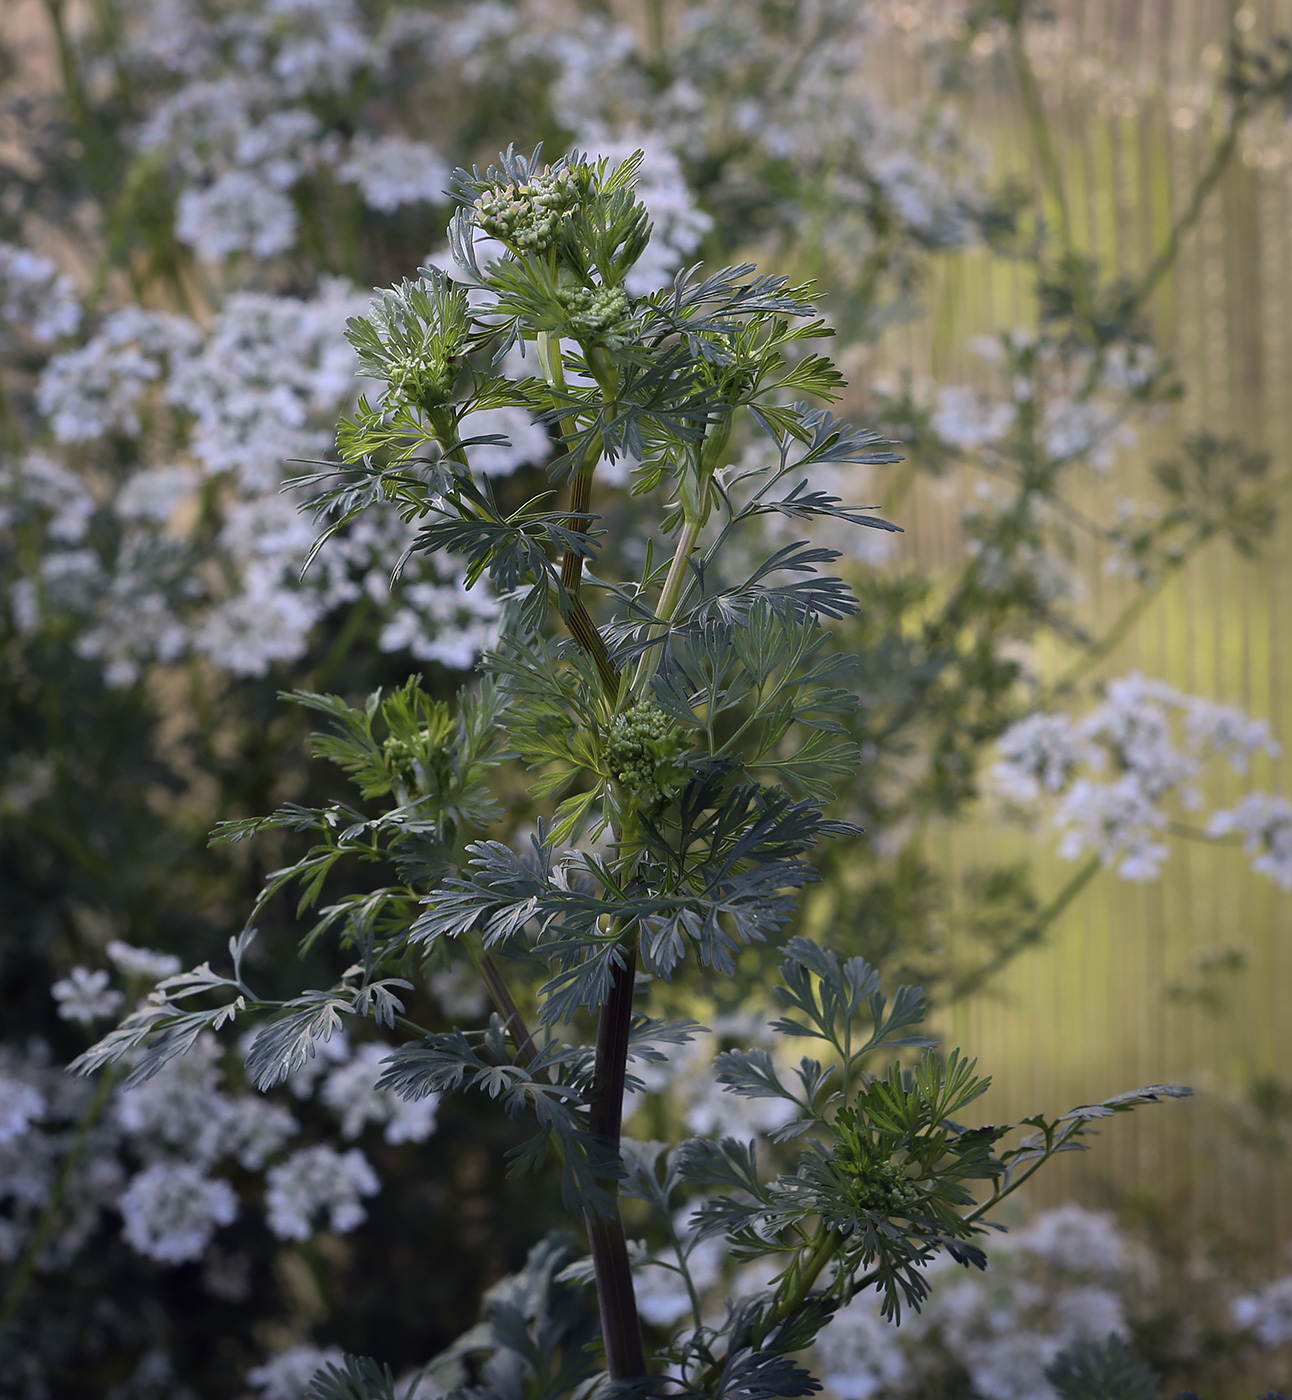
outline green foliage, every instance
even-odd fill
[[[1079,1341],[1066,1348],[1046,1370],[1046,1377],[1064,1400],[1158,1400],[1157,1378],[1151,1370],[1136,1361],[1119,1337],[1111,1336],[1102,1343]]]
[[[288,697],[330,724],[310,745],[357,788],[357,801],[283,805],[267,818],[223,824],[214,839],[233,844],[274,830],[309,836],[307,853],[268,875],[252,921],[291,888],[298,916],[317,911],[302,948],[330,947],[351,965],[330,984],[281,999],[256,993],[242,967],[252,928],[231,945],[232,977],[201,968],[163,981],[148,1003],[77,1062],[83,1072],[131,1056],[134,1082],[235,1017],[262,1016],[246,1067],[262,1087],[286,1079],[351,1017],[405,1033],[378,1086],[410,1098],[475,1090],[536,1131],[508,1153],[512,1172],[538,1172],[559,1157],[564,1205],[586,1221],[605,1344],[605,1381],[586,1358],[590,1321],[566,1243],[547,1241],[491,1304],[488,1319],[436,1364],[487,1356],[485,1397],[643,1390],[652,1366],[670,1366],[680,1394],[767,1400],[820,1388],[795,1356],[857,1290],[876,1289],[891,1319],[928,1296],[927,1264],[941,1252],[981,1268],[984,1217],[1056,1152],[1076,1148],[1094,1120],[1181,1089],[1151,1089],[1027,1125],[1028,1136],[957,1121],[988,1087],[957,1049],[939,1057],[922,1031],[924,995],[900,987],[889,1004],[875,967],[795,937],[784,948],[777,1033],[822,1045],[791,1072],[765,1047],[722,1051],[716,1080],[733,1095],[784,1100],[790,1118],[772,1137],[780,1163],[765,1177],[753,1148],[730,1139],[623,1148],[619,1127],[634,1060],[657,1061],[700,1028],[638,1013],[636,969],[668,982],[687,961],[716,978],[734,977],[742,950],[775,937],[794,916],[794,893],[818,877],[810,858],[823,839],[857,836],[857,826],[826,816],[833,780],[854,774],[852,662],[827,653],[823,620],[852,617],[860,606],[827,546],[767,541],[767,517],[896,528],[811,483],[819,468],[896,461],[878,434],[852,428],[796,396],[832,399],[842,381],[830,361],[802,345],[827,334],[802,287],[742,264],[702,278],[693,268],[662,293],[632,298],[624,278],[645,247],[649,221],[633,190],[641,159],[544,165],[508,149],[496,168],[456,172],[452,249],[473,298],[439,272],[378,295],[369,316],[349,323],[364,369],[387,387],[339,431],[340,470],[312,477],[325,536],[382,500],[419,526],[413,550],[458,554],[471,587],[488,580],[505,601],[500,640],[452,705],[430,698],[416,678],[356,709],[337,696],[298,692]],[[693,1295],[694,1327],[645,1355],[618,1198],[623,1191],[655,1210]],[[470,411],[521,405],[560,438],[561,448],[528,498],[504,505],[473,468],[460,425]],[[693,1203],[696,1240],[720,1236],[737,1257],[773,1259],[773,1288],[707,1323],[672,1218],[675,1194]],[[406,1015],[419,959],[468,959],[497,1006],[487,1029],[432,1032]],[[617,580],[589,571],[624,555],[604,548],[591,495],[598,464],[627,456],[637,460],[633,490],[654,511],[649,546]],[[389,1375],[353,1358],[315,1383],[317,1400],[392,1399]],[[528,783],[537,821],[527,844],[495,830],[517,779]],[[511,381],[498,368],[514,345],[533,350],[543,377]],[[474,256],[477,231],[500,237],[508,252],[485,267]]]

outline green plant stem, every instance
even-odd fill
[[[561,562],[560,580],[566,597],[566,625],[577,644],[595,663],[605,692],[612,703],[618,698],[620,679],[603,638],[580,595],[583,570],[583,556],[575,550],[567,550]],[[570,514],[567,520],[567,528],[585,532],[590,521],[589,511],[593,478],[600,451],[590,448],[571,485]],[[560,338],[545,332],[539,335],[537,345],[539,360],[548,383],[555,389],[564,390],[565,382]],[[577,431],[577,423],[572,416],[561,419],[560,428],[567,442],[572,441]]]
[[[99,1117],[116,1082],[116,1074],[106,1070],[101,1076],[90,1101],[78,1125],[74,1139],[61,1165],[49,1197],[0,1303],[0,1331],[9,1326],[26,1295],[40,1257],[48,1244],[63,1204],[70,1179],[84,1152],[90,1134]]]
[[[531,1033],[494,958],[488,953],[480,950],[474,937],[466,941],[468,950],[504,1023],[516,1046],[517,1057],[522,1066],[531,1063],[538,1051]]]
[[[606,1349],[607,1369],[612,1380],[633,1379],[645,1375],[645,1357],[616,1179],[606,1183],[613,1205],[608,1216],[588,1215],[586,1220]],[[608,1152],[618,1156],[635,983],[636,949],[621,943],[622,963],[614,969],[609,996],[600,1010],[595,1053],[589,1120],[590,1132]],[[600,633],[579,596],[583,567],[582,556],[568,550],[562,562],[561,581],[568,599],[567,625],[575,641],[596,663],[606,696],[613,705],[617,699],[621,682]],[[593,474],[599,453],[589,451],[571,486],[570,529],[587,529]],[[565,388],[560,339],[545,333],[538,337],[538,355],[546,378],[553,389]],[[571,442],[578,424],[568,417],[561,422],[562,434]],[[597,378],[604,394],[611,388],[600,371]]]
[[[616,1204],[609,1217],[587,1216],[587,1228],[594,1267],[609,1375],[612,1380],[631,1379],[645,1375],[644,1349],[622,1219],[617,1206],[618,1184],[613,1180],[605,1184]],[[623,963],[614,970],[609,997],[601,1008],[596,1043],[589,1129],[604,1148],[618,1154],[636,971],[636,950],[623,944]]]
[[[1243,105],[1234,113],[1224,137],[1216,146],[1206,169],[1197,181],[1188,204],[1174,222],[1163,246],[1153,260],[1133,294],[1134,303],[1139,306],[1149,297],[1176,261],[1184,239],[1197,222],[1208,199],[1218,184],[1236,151],[1240,133],[1250,114],[1247,106]]]
[[[640,695],[653,676],[659,664],[659,648],[654,644],[666,633],[678,606],[685,582],[689,559],[695,547],[701,527],[699,521],[688,521],[683,526],[657,608],[658,622],[653,630],[647,650],[643,652],[633,679],[632,693]]]
[[[1010,53],[1029,130],[1041,170],[1042,179],[1058,209],[1060,238],[1066,254],[1072,255],[1075,251],[1070,212],[1057,151],[1038,82],[1027,55],[1023,31],[1023,19],[1021,13],[1014,16],[1009,25],[1009,41]]]
[[[760,1340],[782,1321],[791,1316],[804,1303],[821,1272],[837,1252],[842,1242],[842,1236],[821,1226],[813,1248],[790,1291],[769,1313],[761,1331]]]
[[[1102,863],[1100,856],[1094,855],[1082,864],[1057,895],[1022,932],[1001,948],[985,963],[954,983],[948,995],[949,1003],[960,1000],[977,990],[1021,952],[1039,942],[1048,928],[1059,918],[1100,870]]]
[[[1049,704],[1071,692],[1090,671],[1115,650],[1161,593],[1168,581],[1180,571],[1194,550],[1189,549],[1178,558],[1166,561],[1154,585],[1144,587],[1099,640],[1089,648],[1044,692],[1043,704]]]

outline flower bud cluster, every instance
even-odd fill
[[[909,1213],[919,1202],[921,1193],[905,1174],[900,1164],[890,1160],[867,1163],[850,1182],[851,1204],[857,1208],[886,1218]]]
[[[522,253],[539,254],[547,252],[555,243],[561,221],[577,204],[579,193],[573,172],[567,167],[556,171],[546,168],[523,184],[511,184],[486,190],[477,197],[474,206],[479,226],[485,233],[502,241]]]
[[[578,340],[612,346],[622,342],[627,332],[628,298],[621,289],[612,287],[590,288],[578,285],[562,286],[558,292],[558,299],[566,316],[571,334]]]
[[[387,378],[392,395],[425,409],[437,408],[450,401],[458,369],[446,356],[427,351],[409,353],[392,358],[387,368]]]
[[[660,802],[679,786],[685,776],[677,761],[687,748],[686,740],[665,712],[649,701],[641,701],[614,718],[605,742],[604,754],[611,774],[626,792],[645,803]]]
[[[907,1215],[920,1203],[922,1193],[919,1185],[908,1176],[901,1162],[893,1159],[883,1144],[872,1142],[855,1109],[842,1109],[836,1120],[834,1161],[838,1177],[844,1184],[848,1203],[854,1210],[888,1218]]]

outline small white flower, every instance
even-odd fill
[[[362,1151],[354,1149],[342,1154],[323,1144],[300,1150],[267,1172],[265,1198],[270,1230],[281,1239],[307,1240],[314,1232],[313,1217],[326,1210],[330,1227],[333,1232],[344,1233],[356,1228],[367,1216],[359,1198],[373,1195],[380,1189],[378,1180]]]
[[[299,1129],[299,1122],[285,1108],[259,1095],[247,1094],[237,1096],[229,1100],[220,1142],[220,1155],[231,1155],[247,1170],[259,1170]]]
[[[1083,741],[1070,717],[1063,714],[1037,714],[1026,717],[1005,731],[997,744],[1003,760],[992,769],[996,785],[1007,796],[1019,801],[1033,801],[1043,791],[1056,794],[1066,786],[1074,770],[1094,757],[1092,747]]]
[[[330,1364],[340,1365],[343,1361],[343,1353],[337,1348],[322,1349],[306,1344],[289,1348],[247,1373],[247,1382],[261,1392],[261,1400],[302,1400],[311,1381],[318,1370]]]
[[[206,1176],[200,1167],[191,1163],[158,1163],[136,1176],[121,1198],[120,1209],[125,1223],[123,1236],[141,1254],[164,1263],[181,1263],[199,1258],[218,1226],[231,1223],[237,1214],[237,1200],[229,1183]]]
[[[68,977],[55,982],[51,990],[53,996],[58,1003],[58,1015],[63,1019],[88,1024],[115,1014],[124,1000],[123,993],[109,987],[109,974],[104,970],[90,970],[82,966],[75,966]]]
[[[440,204],[446,202],[445,189],[450,176],[449,167],[432,147],[425,143],[397,136],[356,137],[348,157],[337,167],[338,178],[359,188],[368,207],[388,214],[405,205],[421,203]]]
[[[193,248],[207,261],[219,262],[236,253],[245,252],[263,260],[289,250],[295,239],[297,221],[295,208],[287,196],[254,173],[236,169],[220,176],[206,189],[184,189],[178,201],[175,228],[176,237]]]
[[[0,1072],[0,1144],[8,1143],[24,1135],[32,1123],[44,1114],[46,1107],[44,1096],[34,1086]]]
[[[1250,793],[1235,808],[1212,813],[1207,833],[1217,838],[1236,833],[1242,836],[1245,850],[1252,858],[1253,871],[1269,876],[1285,890],[1292,891],[1292,802],[1266,793]]]
[[[1111,1213],[1086,1210],[1077,1204],[1068,1204],[1047,1211],[1038,1216],[1030,1226],[1013,1237],[1013,1247],[1020,1252],[1040,1258],[1057,1268],[1074,1273],[1113,1277],[1128,1268],[1129,1258],[1127,1246]]]
[[[82,313],[72,282],[49,259],[26,248],[0,242],[0,324],[7,328],[23,327],[33,340],[39,343],[48,343],[72,334],[78,329]]]
[[[1292,1274],[1271,1283],[1257,1293],[1238,1297],[1231,1305],[1231,1315],[1236,1325],[1242,1329],[1253,1333],[1261,1346],[1271,1350],[1292,1340]]]
[[[175,956],[132,946],[121,940],[111,940],[105,950],[108,957],[124,974],[155,982],[178,973],[181,968],[181,960]]]
[[[414,1101],[375,1087],[391,1051],[388,1045],[369,1043],[360,1046],[350,1062],[331,1071],[319,1097],[341,1119],[342,1135],[348,1139],[356,1138],[368,1123],[385,1124],[384,1137],[390,1143],[423,1142],[435,1131],[439,1094],[430,1094]]]

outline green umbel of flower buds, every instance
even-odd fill
[[[628,299],[622,289],[609,287],[588,288],[578,285],[562,286],[557,293],[558,300],[567,318],[569,333],[582,342],[612,346],[622,342],[627,332]]]
[[[474,204],[478,224],[484,232],[502,241],[523,254],[544,254],[556,241],[561,221],[576,205],[579,195],[575,177],[567,167],[554,172],[547,168],[524,184],[511,184],[486,190],[477,197]]]
[[[901,1164],[886,1156],[877,1155],[863,1130],[859,1127],[855,1110],[843,1108],[836,1119],[834,1161],[838,1177],[844,1182],[849,1202],[855,1209],[887,1218],[909,1214],[920,1202],[922,1193],[918,1185],[907,1176]]]
[[[685,739],[665,712],[649,701],[641,701],[614,718],[605,741],[604,753],[610,773],[625,791],[640,802],[650,804],[662,801],[685,780],[685,771],[676,763],[688,746]]]
[[[442,406],[450,400],[458,370],[446,357],[423,351],[397,355],[391,359],[386,369],[386,375],[392,395],[423,408],[430,409]]]

